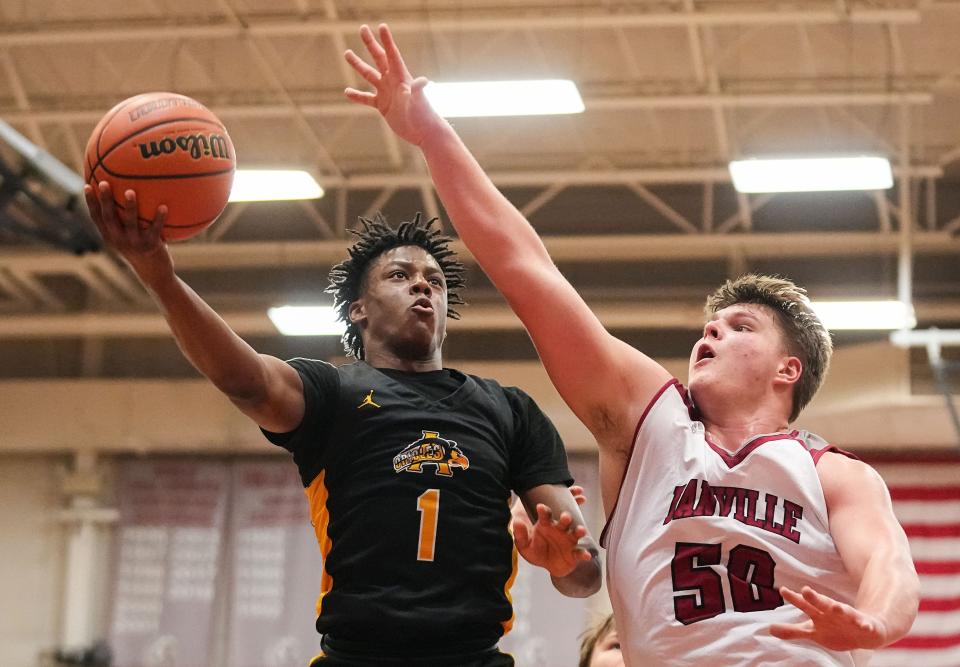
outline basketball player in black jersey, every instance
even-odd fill
[[[536,523],[518,528],[516,546],[525,559],[548,570],[557,589],[569,596],[588,596],[600,588],[596,545],[587,535],[578,506],[566,487],[572,482],[561,441],[553,426],[525,392],[443,367],[441,353],[448,315],[455,317],[464,270],[432,223],[416,218],[393,229],[381,219],[364,222],[348,259],[331,270],[331,292],[348,329],[343,341],[358,362],[338,367],[316,360],[294,359],[288,363],[253,351],[174,271],[172,259],[160,236],[166,211],[162,205],[147,229],[138,227],[135,192],[128,190],[122,207],[116,207],[106,182],[84,188],[88,207],[108,246],[124,258],[159,305],[185,357],[263,430],[271,441],[291,451],[304,484],[323,561],[316,623],[324,652],[313,661],[316,667],[407,665],[430,667],[500,667],[514,663],[495,646],[513,620],[508,591],[515,574],[515,557],[509,531],[511,490],[516,491]]]

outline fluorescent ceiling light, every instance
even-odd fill
[[[336,319],[336,311],[330,306],[295,306],[287,305],[268,309],[268,316],[281,334],[294,336],[341,335],[345,332],[346,326]]]
[[[810,304],[828,330],[890,330],[911,329],[917,325],[912,307],[900,301],[817,301]]]
[[[892,172],[888,159],[879,157],[834,157],[828,158],[772,159],[749,159],[730,162],[729,167],[734,186],[737,191],[745,193],[762,193],[855,190],[878,190],[891,188],[893,184]]]
[[[310,174],[301,170],[244,170],[236,170],[229,200],[231,202],[268,201],[315,199],[323,197],[324,191]]]
[[[431,105],[443,117],[512,116],[583,113],[585,107],[576,85],[571,80],[518,80],[510,81],[451,82],[447,83],[431,82],[423,90]]]

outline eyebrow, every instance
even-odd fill
[[[390,268],[392,266],[397,266],[408,269],[414,266],[414,263],[410,261],[397,259],[390,259],[384,265],[384,269]],[[431,274],[445,275],[439,267],[432,266],[428,266],[425,272]]]
[[[738,310],[731,316],[734,317],[749,318],[759,322],[759,318],[752,312],[748,310]]]

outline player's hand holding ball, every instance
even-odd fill
[[[236,164],[235,151],[225,128],[212,112],[191,98],[173,93],[147,93],[124,100],[108,112],[94,129],[86,148],[84,193],[91,216],[107,244],[123,256],[140,275],[171,264],[163,241],[181,241],[196,235],[211,224],[225,208],[229,196]]]

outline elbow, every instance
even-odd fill
[[[578,598],[587,598],[599,592],[602,584],[602,569],[598,558],[595,556],[588,561],[583,562],[569,575],[563,578],[551,577],[554,587],[562,594],[567,597]]]
[[[907,634],[918,616],[920,597],[920,585],[918,576],[912,562],[909,566],[907,581],[905,583],[905,597],[904,606],[907,618],[902,629],[901,637]]]
[[[920,596],[920,586],[919,579],[912,561],[902,564],[903,577],[900,586],[899,604],[895,606],[898,611],[888,620],[885,645],[888,645],[899,640],[909,632],[918,615]]]

